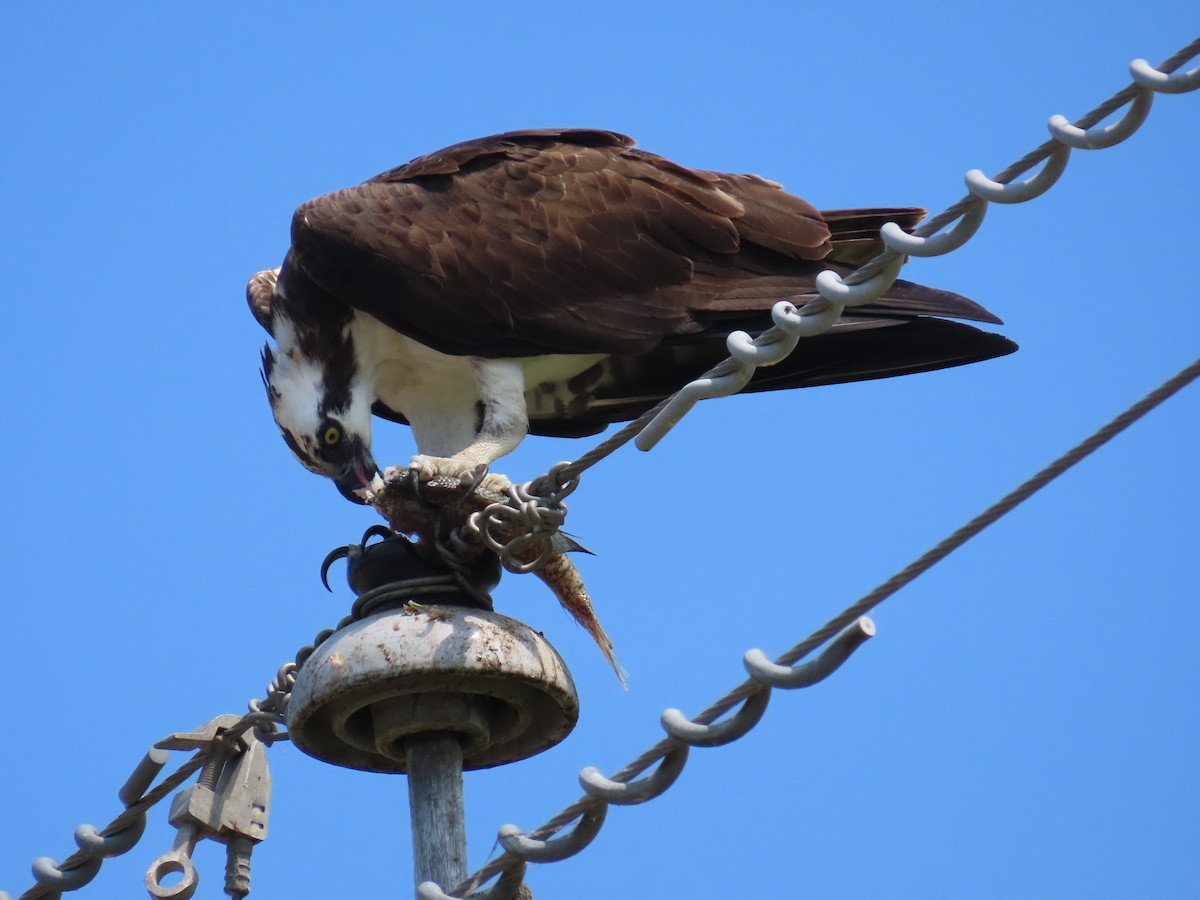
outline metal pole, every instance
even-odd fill
[[[406,741],[406,765],[408,776],[414,863],[414,887],[426,881],[436,882],[445,892],[467,878],[465,818],[463,794],[463,756],[458,738],[451,732],[431,732],[410,736]]]

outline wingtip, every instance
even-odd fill
[[[973,301],[968,301],[975,307],[976,313],[971,320],[988,324],[1001,326],[1005,324],[1004,320],[984,307]]]

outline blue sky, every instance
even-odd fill
[[[256,369],[263,335],[242,302],[246,278],[281,261],[295,205],[457,140],[513,128],[567,125],[613,128],[684,164],[770,176],[823,208],[921,204],[936,212],[960,197],[966,169],[994,173],[1042,141],[1050,114],[1077,117],[1124,85],[1130,59],[1162,60],[1197,36],[1194,4],[674,4],[299,4],[5,4],[0,14],[0,157],[5,308],[0,351],[8,430],[2,495],[7,552],[0,755],[0,888],[20,894],[34,856],[66,857],[76,824],[105,824],[119,809],[115,792],[151,742],[257,698],[281,662],[345,612],[350,594],[327,595],[316,579],[320,558],[376,521],[292,461],[271,422]],[[529,872],[538,898],[1200,897],[1196,604],[1200,570],[1199,389],[1194,386],[878,610],[879,635],[827,683],[774,698],[761,725],[736,745],[695,752],[679,783],[650,805],[611,811],[602,834],[581,856]],[[568,527],[598,554],[579,563],[631,683],[624,692],[590,641],[532,578],[506,576],[496,607],[542,630],[570,663],[584,709],[575,734],[540,758],[466,776],[471,868],[484,863],[501,824],[535,827],[578,796],[578,769],[614,771],[657,740],[663,707],[696,712],[741,680],[746,648],[778,654],[1195,357],[1200,335],[1196,272],[1200,94],[1159,97],[1142,131],[1116,149],[1075,155],[1060,184],[1033,204],[992,210],[975,240],[949,257],[911,262],[904,276],[967,294],[1001,315],[1021,352],[993,363],[905,379],[703,403],[651,454],[627,448],[592,471],[572,499]],[[408,897],[411,869],[404,779],[333,769],[283,743],[270,753],[275,789],[268,839],[254,854],[255,900]],[[139,897],[144,868],[171,844],[164,803],[138,848],[106,864],[82,897]],[[592,444],[532,438],[501,468],[522,481]],[[397,464],[412,453],[406,428],[378,428],[376,457]],[[200,897],[220,897],[222,848],[202,846]]]

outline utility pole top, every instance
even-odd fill
[[[407,772],[405,743],[419,734],[434,732],[455,734],[460,741],[465,769],[486,768],[527,758],[553,746],[570,734],[580,711],[575,687],[564,662],[546,639],[525,624],[493,612],[450,606],[424,606],[410,600],[404,607],[375,614],[341,629],[317,648],[298,673],[288,712],[288,730],[294,744],[308,755],[336,765],[379,772]]]
[[[569,734],[579,717],[578,697],[566,664],[542,635],[522,623],[492,611],[488,591],[500,578],[494,557],[463,576],[421,558],[413,544],[399,535],[368,545],[370,536],[391,533],[377,525],[365,534],[361,544],[342,548],[327,556],[322,576],[334,558],[348,559],[347,579],[357,595],[353,618],[320,643],[299,670],[287,712],[289,734],[296,747],[319,760],[351,768],[383,772],[408,772],[407,744],[423,734],[453,735],[460,745],[465,769],[485,768],[527,758],[553,746]]]

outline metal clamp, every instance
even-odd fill
[[[200,750],[208,755],[197,784],[175,794],[168,819],[178,830],[171,850],[163,854],[152,863],[145,876],[145,887],[155,900],[189,900],[198,888],[199,876],[191,858],[198,841],[207,838],[227,846],[225,894],[241,900],[249,894],[250,858],[253,846],[266,837],[270,790],[270,780],[265,747],[252,730],[244,730],[233,743],[225,733],[243,721],[242,717],[227,714],[215,718],[193,732],[175,734],[157,744],[161,749]],[[164,878],[174,872],[182,877],[172,885],[163,885]]]

